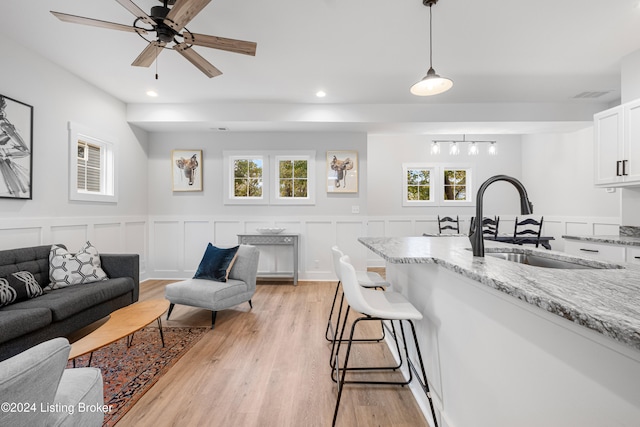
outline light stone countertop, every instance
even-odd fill
[[[575,262],[586,265],[612,268],[594,269],[554,269],[531,266],[489,256],[473,257],[467,237],[421,237],[390,237],[386,238],[364,237],[358,239],[361,243],[388,262],[394,264],[410,264],[431,263],[436,264],[497,290],[600,333],[640,351],[640,268],[630,264],[605,262],[573,256],[562,252],[499,243],[485,240],[485,253],[496,252],[531,253],[554,259]]]
[[[563,235],[562,238],[570,240],[575,240],[598,243],[611,244],[630,246],[640,246],[640,238],[636,237],[616,235],[599,235],[583,236],[567,235]]]

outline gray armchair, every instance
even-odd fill
[[[215,326],[216,312],[246,302],[252,307],[251,299],[256,289],[256,280],[259,258],[259,251],[256,247],[249,245],[239,245],[237,257],[229,273],[229,279],[225,282],[220,282],[203,279],[189,279],[167,285],[165,289],[165,298],[171,302],[167,315],[168,321],[175,304],[186,305],[206,309],[212,311],[212,330]]]
[[[65,369],[71,347],[66,338],[56,338],[35,346],[0,363],[0,394],[3,405],[10,405],[0,411],[0,426],[102,426],[104,418],[103,382],[100,370],[95,368],[83,368]]]

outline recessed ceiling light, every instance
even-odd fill
[[[317,93],[316,91],[316,96],[319,98],[324,98],[326,96],[326,92],[325,92],[321,90],[320,89]]]
[[[155,91],[153,90],[149,90],[145,93],[149,96],[152,97],[157,97],[158,95],[159,94]]]

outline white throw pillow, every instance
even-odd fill
[[[99,254],[96,248],[92,246],[88,241],[75,255],[70,253],[62,247],[55,245],[52,246],[49,257],[49,268],[50,284],[46,290],[63,288],[72,285],[89,283],[104,280],[108,278],[106,274],[102,269]]]

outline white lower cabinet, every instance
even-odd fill
[[[621,245],[598,243],[576,240],[571,240],[565,239],[565,252],[577,256],[584,256],[605,261],[622,262],[628,262],[627,249],[625,246]],[[640,256],[640,248],[636,249],[637,251],[636,256]],[[640,264],[640,259],[634,260]]]
[[[626,262],[634,264],[640,265],[640,247],[628,247],[626,250]]]

